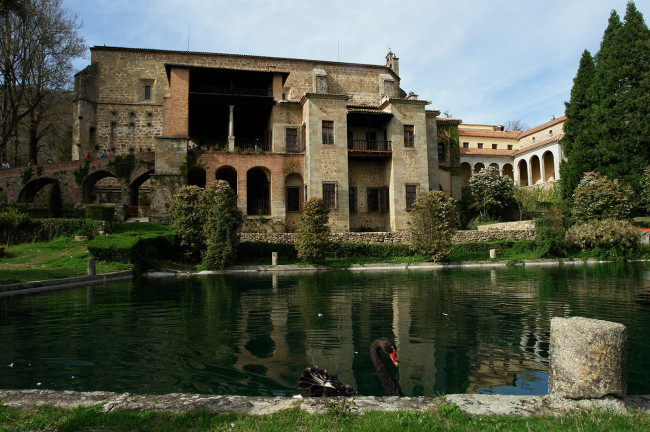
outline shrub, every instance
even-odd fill
[[[115,234],[97,237],[88,243],[88,249],[92,256],[102,261],[113,262],[129,263],[133,264],[137,267],[145,269],[155,267],[159,259],[166,259],[173,258],[175,251],[175,236],[171,233],[141,232],[128,232],[120,234]]]
[[[95,204],[93,205],[86,205],[84,208],[84,217],[88,219],[105,221],[108,222],[113,222],[114,220],[115,209],[113,206],[103,205],[99,205]]]
[[[343,242],[333,242],[331,246],[330,255],[337,258],[364,257],[378,257],[382,258],[411,256],[415,253],[408,244],[394,243],[396,244],[386,243],[365,243]]]
[[[573,194],[573,199],[572,216],[579,222],[609,219],[616,219],[620,220],[629,218],[632,207],[630,200],[630,189],[620,184],[617,180],[612,181],[600,174],[593,172],[587,172],[583,177]]]
[[[535,243],[540,257],[561,257],[565,255],[566,249],[566,230],[564,224],[564,217],[558,208],[554,207],[545,217],[536,221],[536,232]]]
[[[611,259],[630,259],[635,258],[639,255],[640,249],[640,230],[629,221],[625,220],[605,219],[581,224],[577,224],[571,227],[567,230],[566,237],[567,244],[571,247],[582,250],[595,249],[601,257]]]
[[[204,232],[206,248],[202,261],[205,267],[211,269],[222,269],[233,263],[237,255],[237,249],[239,241],[239,233],[243,224],[243,215],[237,206],[237,196],[226,181],[218,180],[206,188],[201,197],[201,213],[205,214]]]
[[[328,218],[329,214],[329,209],[320,198],[312,197],[305,203],[303,213],[300,217],[300,226],[295,238],[295,245],[298,252],[298,257],[312,263],[322,262],[329,254],[331,247],[329,222]]]
[[[410,229],[412,241],[412,248],[419,253],[430,257],[435,262],[447,260],[451,252],[452,238],[457,229],[459,222],[459,216],[455,202],[451,197],[448,201],[443,191],[431,191],[427,193],[419,195],[413,205],[411,216],[411,225]]]
[[[198,261],[201,257],[202,252],[205,248],[205,240],[203,230],[205,215],[200,206],[202,189],[196,186],[184,186],[174,195],[171,201],[169,211],[171,227],[178,237],[180,249],[186,259]]]
[[[289,260],[295,260],[297,257],[297,250],[293,244],[259,242],[242,242],[238,244],[237,255],[237,261],[248,261],[265,259],[270,261],[272,252],[278,252],[278,259]]]
[[[498,218],[504,214],[504,212],[516,205],[514,185],[508,177],[499,175],[498,168],[490,166],[486,168],[481,169],[480,172],[470,177],[467,187],[470,208],[479,211],[482,219],[486,219],[489,217]]]

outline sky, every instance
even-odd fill
[[[383,65],[389,48],[399,59],[401,86],[407,93],[411,91],[432,103],[426,109],[437,109],[466,123],[503,124],[510,120],[520,120],[532,127],[563,115],[582,52],[587,48],[593,55],[597,52],[612,9],[623,18],[628,0],[372,0],[70,0],[63,0],[63,6],[76,14],[82,25],[80,32],[89,47],[98,45],[297,58]],[[635,4],[648,24],[650,0],[637,0]],[[89,51],[87,57],[75,63],[80,70],[90,63]]]

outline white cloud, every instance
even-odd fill
[[[549,0],[542,2],[495,0],[457,0],[453,2],[438,0],[404,0],[400,2],[381,0],[280,0],[143,0],[136,2],[121,0],[63,0],[64,6],[77,13],[85,25],[81,32],[89,44],[180,50],[190,50],[382,64],[389,46],[399,56],[402,87],[432,101],[431,108],[448,110],[466,122],[501,123],[511,119],[521,119],[533,126],[562,114],[582,50],[589,49],[593,54],[597,51],[612,7],[623,17],[627,0]],[[650,2],[637,0],[636,6],[647,18],[650,13]]]

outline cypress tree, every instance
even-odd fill
[[[637,10],[633,2],[628,2],[623,24],[616,11],[612,11],[598,52],[594,57],[593,77],[590,84],[586,84],[591,73],[588,58],[584,53],[567,108],[567,121],[563,145],[568,161],[561,165],[564,196],[568,197],[584,172],[593,170],[613,179],[620,179],[632,186],[639,193],[643,170],[650,162],[650,66],[650,33],[641,13]]]
[[[52,186],[49,197],[49,201],[48,214],[50,218],[61,218],[63,214],[62,204],[61,191],[60,184],[56,181]]]
[[[564,125],[563,151],[567,159],[560,162],[561,187],[564,198],[570,198],[574,190],[577,186],[584,172],[588,172],[594,170],[592,153],[595,141],[593,137],[593,102],[588,96],[590,88],[594,81],[595,68],[593,58],[588,50],[585,50],[582,55],[577,73],[574,79],[569,102],[565,103],[567,119]]]

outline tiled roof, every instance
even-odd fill
[[[488,138],[504,138],[517,139],[520,133],[519,131],[499,131],[489,130],[475,129],[459,128],[459,135],[462,136],[483,137]]]
[[[166,62],[163,64],[167,67],[189,68],[198,69],[207,69],[230,70],[239,70],[259,72],[270,72],[279,73],[287,75],[291,72],[289,70],[279,69],[272,67],[267,66],[257,67],[225,67],[211,66],[181,63]]]
[[[566,115],[562,115],[564,116],[559,117],[541,125],[528,130],[523,132],[519,135],[519,139],[520,139],[533,134],[553,125],[558,124],[563,122],[567,119]]]
[[[520,149],[515,152],[515,155],[521,154],[537,148],[542,147],[548,144],[556,141],[560,141],[564,136],[564,134],[557,134],[547,139],[533,145],[527,146]]]
[[[443,123],[460,124],[462,123],[462,119],[458,118],[440,117],[436,117],[436,121],[439,123]]]
[[[511,156],[517,151],[513,150],[493,149],[465,148],[460,148],[460,155],[481,155],[504,156]]]

